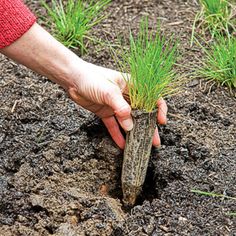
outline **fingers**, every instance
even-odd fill
[[[130,75],[125,73],[119,73],[119,76],[117,76],[116,81],[117,84],[122,92],[122,93],[126,91],[127,91],[127,81],[130,80]]]
[[[109,105],[113,110],[115,114],[117,119],[121,126],[125,131],[129,131],[132,130],[133,126],[133,121],[131,115],[131,108],[129,104],[124,99],[120,90],[118,90],[111,93],[110,93],[106,100],[107,105]]]
[[[117,145],[119,148],[124,149],[125,147],[125,140],[121,132],[118,124],[115,118],[113,117],[107,117],[102,119],[105,125],[113,140]],[[153,142],[153,146],[158,147],[162,146],[161,145],[160,137],[158,131],[158,129],[156,128],[154,133]]]
[[[121,105],[115,110],[115,114],[117,119],[121,126],[125,131],[129,131],[133,129],[133,121],[131,115],[131,108],[126,101],[122,98],[125,102],[127,104]]]
[[[116,117],[118,121],[122,128],[126,131],[131,131],[133,128],[133,122],[132,118],[130,114],[131,110],[130,108],[121,107],[120,110],[116,111],[115,112]]]
[[[166,102],[162,98],[157,101],[158,110],[157,117],[157,119],[158,123],[164,125],[167,123],[167,112],[168,110]],[[156,128],[154,133],[153,142],[153,146],[158,147],[162,146],[161,145],[160,137],[158,131],[158,129]]]
[[[153,142],[153,146],[158,147],[162,146],[161,145],[160,137],[158,131],[158,129],[156,128],[154,133]]]
[[[125,140],[121,132],[118,124],[114,116],[109,117],[105,118],[102,119],[106,127],[112,138],[119,148],[124,149],[125,145]]]
[[[158,100],[157,103],[158,109],[157,120],[159,124],[165,125],[167,122],[167,112],[168,110],[166,102],[162,98]]]
[[[125,100],[130,104],[129,92],[128,90],[127,81],[130,80],[130,75],[126,73],[121,73],[117,79],[117,84],[119,87],[122,93]]]

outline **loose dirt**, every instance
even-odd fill
[[[236,197],[236,120],[235,97],[226,89],[201,80],[194,80],[188,83],[182,94],[168,99],[169,113],[167,126],[159,127],[162,143],[161,149],[153,150],[143,191],[135,207],[128,209],[124,208],[121,201],[121,181],[122,151],[115,146],[101,121],[88,112],[75,105],[58,86],[0,55],[0,235],[5,236],[17,235],[44,236],[53,235],[57,236],[136,235],[195,235],[236,235],[236,217],[227,215],[236,211],[236,200],[203,196],[190,192],[194,189],[228,195]],[[130,28],[136,30],[142,16],[148,15],[153,23],[160,19],[163,31],[169,34],[174,33],[176,38],[180,38],[181,57],[178,61],[184,65],[196,65],[201,55],[200,49],[196,47],[190,49],[189,44],[194,14],[198,8],[195,1],[180,0],[113,1],[107,11],[109,17],[92,32],[98,37],[115,43],[122,34],[127,38]],[[84,59],[97,64],[117,69],[108,47],[92,45]],[[29,6],[38,14],[45,14],[38,1],[30,1]],[[190,68],[182,71],[189,72]]]

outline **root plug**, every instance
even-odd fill
[[[137,197],[140,193],[142,189],[143,184],[145,180],[148,164],[150,157],[151,150],[153,137],[156,125],[156,110],[150,113],[138,110],[132,112],[134,127],[131,131],[127,133],[125,150],[124,151],[124,157],[122,171],[122,177],[121,179],[122,183],[123,197],[123,201],[125,205],[132,206],[135,204]]]

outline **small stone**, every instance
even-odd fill
[[[169,232],[169,230],[166,226],[160,225],[159,228],[163,231],[167,233]]]
[[[69,206],[71,210],[72,209],[75,210],[73,209],[78,209],[78,205],[73,202],[72,203],[71,202]]]
[[[5,134],[1,134],[0,137],[0,143],[2,143],[5,137]]]
[[[22,223],[27,222],[27,218],[23,217],[25,216],[19,215],[18,216],[18,221]]]
[[[34,194],[30,196],[30,199],[32,206],[39,206],[44,207],[44,198],[41,196]]]
[[[54,160],[55,158],[55,151],[53,149],[49,149],[49,150],[43,152],[43,155],[47,161]]]
[[[105,224],[101,223],[97,223],[96,226],[96,228],[101,229],[103,229],[107,226]]]
[[[184,217],[182,217],[180,216],[178,220],[182,222],[186,222],[188,220]]]
[[[71,215],[70,221],[72,225],[76,226],[78,224],[78,220],[77,216],[73,215],[72,217]]]
[[[106,196],[108,195],[108,185],[106,184],[102,184],[100,187],[99,191],[101,195]]]
[[[199,84],[199,80],[198,79],[194,79],[192,80],[188,83],[188,87],[194,87]]]

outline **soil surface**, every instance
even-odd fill
[[[227,89],[199,80],[194,80],[188,83],[182,94],[168,99],[169,110],[168,125],[159,128],[162,141],[162,148],[153,151],[143,192],[134,208],[128,209],[123,208],[120,178],[122,161],[122,152],[113,143],[101,121],[88,112],[75,105],[57,85],[0,55],[0,236],[46,236],[50,235],[61,236],[137,235],[141,236],[148,235],[220,235],[231,236],[236,235],[236,217],[228,215],[236,211],[236,200],[232,199],[205,196],[190,192],[194,189],[221,194],[232,197],[236,195],[236,119],[235,98]],[[191,27],[197,8],[196,1],[178,0],[134,0],[126,1],[113,1],[107,10],[108,18],[94,30],[94,35],[114,43],[123,34],[126,38],[130,28],[137,29],[142,16],[148,15],[153,25],[160,18],[163,31],[169,34],[173,32],[179,40],[182,58],[178,61],[183,65],[196,65],[201,54],[200,49],[195,46],[191,50],[189,44],[191,33]],[[84,59],[100,65],[116,68],[108,49],[97,45],[97,50],[90,48]],[[39,6],[39,1],[28,1],[31,9],[39,15],[46,13]],[[187,73],[191,69],[182,69]]]

